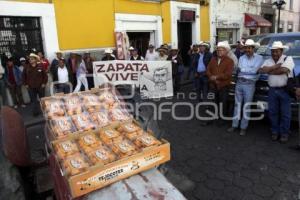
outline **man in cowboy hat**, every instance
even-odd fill
[[[130,55],[130,60],[134,61],[137,60],[144,60],[144,58],[138,54],[138,49],[131,47],[129,49],[130,53],[131,57]]]
[[[231,83],[231,79],[234,66],[234,64],[233,60],[229,58],[227,54],[230,49],[228,42],[219,42],[217,46],[217,56],[212,58],[207,68],[206,73],[209,79],[209,83],[210,91],[213,95],[214,102],[216,103],[219,108],[223,108],[223,110],[219,110],[220,115],[221,113],[221,117],[227,114],[226,110],[227,108],[227,101],[229,88]],[[219,125],[223,125],[225,123],[220,119],[217,121],[220,122]]]
[[[166,61],[168,57],[168,49],[166,48],[162,45],[161,47],[156,50],[159,52],[158,57],[158,59],[156,60],[161,61]]]
[[[151,44],[150,44],[148,49],[146,53],[145,60],[148,61],[157,61],[158,57],[158,55],[154,48],[155,47]]]
[[[115,57],[112,56],[113,50],[111,49],[105,49],[104,54],[106,55],[102,58],[102,62],[103,61],[115,60]]]
[[[170,55],[168,56],[167,60],[171,61],[172,65],[172,71],[173,85],[174,95],[175,93],[176,95],[180,88],[180,77],[181,73],[179,68],[183,65],[183,62],[181,57],[178,53],[179,51],[176,47],[172,47],[170,51]]]
[[[197,83],[197,89],[199,93],[200,100],[205,100],[207,99],[208,87],[208,78],[206,73],[207,67],[212,57],[212,55],[209,50],[210,45],[207,43],[203,42],[199,44],[199,53],[197,54],[194,66],[196,72],[195,75],[195,80]]]
[[[271,129],[272,135],[271,137],[273,141],[277,141],[280,136],[280,142],[285,143],[288,141],[290,125],[291,115],[290,101],[290,97],[286,89],[287,83],[289,77],[293,77],[293,70],[295,65],[292,57],[283,54],[283,50],[287,48],[287,46],[284,46],[281,41],[274,41],[271,48],[271,55],[272,57],[268,59],[263,63],[262,67],[259,71],[262,73],[268,74],[268,84],[270,88],[269,91],[268,98],[269,116],[271,124]]]
[[[39,56],[35,54],[31,53],[29,56],[29,65],[28,67],[24,69],[23,76],[24,85],[28,88],[29,93],[31,101],[33,105],[33,115],[35,116],[39,114],[40,112],[38,101],[38,97],[40,98],[44,97],[45,93],[45,87],[47,83],[48,79],[47,73],[46,72],[42,66],[42,65],[38,64]]]
[[[254,52],[255,48],[260,46],[251,39],[248,39],[242,48],[246,55],[241,56],[239,61],[237,73],[238,78],[236,83],[235,90],[235,101],[234,114],[232,123],[232,127],[228,129],[228,132],[233,132],[239,127],[241,128],[240,135],[243,136],[246,134],[246,130],[248,126],[248,120],[250,116],[250,112],[248,110],[251,108],[248,104],[252,102],[255,89],[255,84],[258,78],[257,71],[261,66],[263,62],[263,57],[259,55]],[[240,114],[243,113],[242,117],[240,121]],[[240,122],[240,126],[239,123]]]

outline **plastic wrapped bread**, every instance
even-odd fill
[[[89,166],[89,164],[85,158],[82,154],[78,153],[66,158],[63,162],[63,167],[67,176],[73,176],[80,173],[84,172]]]
[[[80,147],[86,154],[94,150],[94,148],[98,147],[102,145],[101,141],[92,133],[88,133],[88,134],[83,135],[78,138],[78,143]]]
[[[64,159],[69,156],[79,152],[79,151],[78,147],[75,141],[71,140],[67,140],[55,144],[54,147],[55,150],[58,157],[58,158],[63,159]]]
[[[111,148],[120,158],[124,158],[132,155],[137,152],[136,151],[135,146],[128,140],[126,139],[124,139],[120,141],[117,141],[111,144]]]
[[[144,148],[157,145],[161,144],[162,143],[153,136],[148,133],[145,133],[140,136],[138,136],[134,142],[135,145],[139,148]]]
[[[63,99],[64,101],[65,107],[68,115],[72,115],[79,114],[83,112],[83,110],[79,96],[75,95],[66,95],[66,97],[65,95]]]
[[[109,125],[110,121],[111,123],[111,118],[110,120],[108,113],[104,111],[100,112],[90,113],[90,116],[93,122],[99,126],[97,127],[103,127]]]
[[[104,164],[104,165],[112,162],[116,160],[117,158],[116,154],[113,153],[110,149],[105,146],[103,146],[96,148],[96,149],[88,154],[88,157],[93,164]]]
[[[89,114],[85,113],[80,114],[74,115],[71,117],[76,127],[79,131],[86,131],[94,129],[96,127],[94,123],[90,120]]]
[[[65,115],[64,105],[62,100],[58,98],[48,98],[50,99],[46,99],[42,102],[43,108],[48,118],[52,119],[56,117],[63,116]]]
[[[131,122],[130,123],[126,123],[121,125],[117,130],[127,137],[127,138],[131,140],[135,140],[138,136],[141,136],[144,132],[140,127],[135,124]]]
[[[99,100],[99,97],[96,95],[92,93],[86,93],[82,95],[81,94],[83,104],[88,112],[96,112],[100,110],[102,106],[102,105]]]
[[[132,119],[130,115],[129,116],[128,112],[123,109],[122,109],[118,107],[118,108],[110,110],[110,117],[112,120],[113,121],[126,121]]]
[[[72,133],[76,132],[77,130],[74,125],[70,117],[57,117],[49,121],[51,130],[54,135],[54,136],[56,139],[60,139],[65,137]]]
[[[106,144],[110,144],[114,142],[122,140],[122,138],[119,132],[114,129],[110,128],[111,129],[100,130],[100,137],[102,141]]]

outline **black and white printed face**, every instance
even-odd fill
[[[162,70],[158,70],[154,72],[154,82],[157,83],[166,83],[167,81],[167,70],[165,69],[160,69]]]

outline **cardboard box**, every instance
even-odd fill
[[[97,166],[90,167],[86,172],[68,178],[66,177],[72,197],[75,198],[86,194],[91,192],[102,188],[113,183],[147,170],[166,162],[170,160],[170,145],[167,141],[163,140],[161,145],[148,148],[139,153],[134,155],[114,162],[107,165]]]

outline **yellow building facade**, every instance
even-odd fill
[[[67,51],[94,50],[115,47],[115,32],[124,32],[128,33],[129,39],[140,45],[145,42],[141,37],[146,37],[146,40],[156,46],[165,43],[178,47],[188,43],[192,44],[197,42],[210,40],[210,28],[209,5],[200,5],[200,0],[191,0],[173,1],[165,0],[161,1],[155,0],[26,0],[4,1],[0,1],[0,16],[34,16],[41,17],[42,31],[44,47],[45,51],[51,58],[56,50]],[[17,10],[13,11],[14,7]]]

